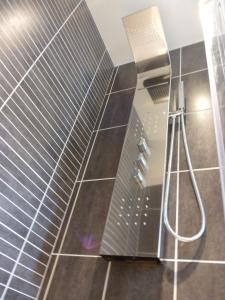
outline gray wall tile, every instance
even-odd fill
[[[0,134],[1,139],[0,146],[1,151],[0,182],[1,193],[0,200],[0,219],[2,223],[0,237],[0,248],[2,253],[1,266],[7,271],[3,275],[5,288],[1,291],[3,299],[25,299],[29,296],[36,297],[41,283],[41,278],[38,273],[43,275],[45,270],[71,196],[85,153],[90,141],[95,125],[113,69],[113,65],[85,1],[72,0],[60,1],[16,1],[10,0],[0,2],[0,14],[3,25],[0,41],[0,55],[1,59],[0,68],[0,114],[1,119]],[[18,20],[15,25],[12,20]]]

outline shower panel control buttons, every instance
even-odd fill
[[[137,161],[136,159],[136,163],[138,167],[138,168],[144,172],[146,172],[148,169],[148,164],[144,155],[142,154],[144,153],[140,153],[138,156]]]
[[[133,172],[133,177],[137,184],[142,188],[144,187],[144,177],[140,169],[136,168],[135,168]]]
[[[138,143],[138,148],[141,153],[145,154],[150,155],[151,152],[149,147],[147,143],[145,138],[141,137]]]

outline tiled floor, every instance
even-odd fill
[[[119,67],[115,72],[114,83],[105,100],[106,107],[92,138],[94,143],[90,148],[84,164],[80,178],[80,183],[76,186],[78,193],[74,193],[75,204],[68,217],[69,223],[65,225],[52,259],[53,273],[49,272],[50,279],[45,297],[40,298],[51,300],[66,299],[75,300],[79,299],[86,300],[187,300],[191,299],[206,300],[225,300],[225,238],[223,210],[220,189],[220,183],[210,96],[206,61],[203,44],[199,43],[184,48],[175,50],[171,52],[172,72],[172,100],[181,75],[184,82],[187,109],[185,119],[188,140],[196,176],[205,207],[207,220],[207,231],[201,240],[190,244],[179,243],[170,235],[166,233],[165,250],[162,264],[155,264],[148,262],[113,261],[109,263],[98,257],[98,249],[102,234],[122,146],[136,82],[136,73],[133,63]],[[190,235],[196,232],[200,225],[199,214],[190,180],[183,148],[182,135],[177,127],[171,181],[169,216],[172,225],[182,234]],[[170,110],[175,110],[171,103]]]
[[[173,284],[174,278],[173,273],[173,263],[168,263],[156,264],[148,262],[113,262],[111,265],[110,276],[108,284],[108,287],[105,299],[110,300],[116,300],[121,299],[126,300],[130,300],[143,299],[141,300],[158,299],[163,300],[172,299],[173,293]]]
[[[224,282],[225,274],[225,265],[223,264],[196,263],[188,263],[180,263],[179,262],[177,295],[177,299],[186,300],[194,299],[205,300],[209,300],[213,299],[220,300],[225,300],[225,286]]]
[[[52,284],[49,292],[48,299],[63,299],[67,300],[76,299],[90,299],[97,300],[101,299],[101,297],[103,290],[103,284],[105,275],[107,268],[107,262],[99,258],[83,258],[75,257],[61,256],[58,261]]]
[[[114,183],[114,180],[105,180],[101,181],[97,181],[83,182],[77,201],[65,239],[61,252],[61,253],[72,254],[98,254],[101,238],[103,231],[103,225],[107,216],[108,211],[113,187]]]

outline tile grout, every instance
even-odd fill
[[[85,179],[81,181],[81,180],[76,181],[79,183],[86,182],[104,181],[109,180],[114,180],[117,178],[115,177],[108,177],[110,178],[106,178],[92,179]]]
[[[106,294],[108,286],[109,279],[111,268],[111,263],[112,265],[111,261],[108,263],[106,275],[104,283],[103,291],[101,300],[105,300],[106,298]]]
[[[181,77],[191,75],[197,73],[203,72],[208,70],[208,68],[204,68],[200,69],[193,71],[181,74]],[[177,76],[172,76],[171,79],[180,78],[180,75],[175,75]]]
[[[52,253],[53,256],[61,256],[74,257],[93,258],[102,258],[102,256],[98,255],[91,255],[81,254],[77,254],[61,253]]]
[[[179,259],[167,258],[169,259],[165,258],[162,258],[161,261],[168,262],[174,262],[183,263],[181,262],[191,263],[208,264],[224,264],[225,266],[225,260],[205,260],[187,259],[177,258]]]
[[[108,96],[112,95],[122,92],[128,91],[136,89],[136,86],[132,87],[126,89],[123,89],[112,92],[107,93],[106,96],[107,96],[110,95]],[[185,76],[190,75],[201,72],[208,70],[208,68],[204,68],[202,69],[201,69],[190,72],[182,74],[181,73],[181,77]],[[180,75],[176,75],[178,76],[172,76],[171,79],[181,78],[180,77]],[[149,88],[152,87],[154,86],[149,86]]]
[[[104,131],[118,128],[125,127],[129,124],[122,124],[124,125],[113,126],[111,127],[101,128],[98,130],[94,130],[94,132]]]
[[[159,260],[166,262],[176,262],[174,261],[180,262],[195,263],[199,263],[208,264],[206,263],[213,264],[225,264],[225,260],[214,260],[194,259],[176,258],[178,259],[172,258],[162,258]],[[72,257],[89,258],[102,258],[102,256],[101,255],[97,255],[79,254],[78,254],[60,253],[52,253],[53,256],[59,256]],[[151,261],[150,259],[149,262]]]
[[[214,170],[218,170],[221,168],[219,167],[210,167],[208,168],[203,168],[193,169],[194,172],[207,171]],[[181,173],[185,173],[190,171],[187,169],[183,169],[185,170],[179,170],[171,171],[171,174]]]
[[[118,93],[132,90],[136,89],[136,86],[128,88],[120,90],[119,90],[112,92],[107,93],[106,96],[111,95],[117,94]]]
[[[186,116],[198,113],[208,111],[212,111],[212,107],[210,107],[208,108],[202,109],[194,111],[189,111],[184,113],[184,116]],[[169,111],[169,113],[174,113],[174,111]]]
[[[194,114],[202,112],[211,111],[212,111],[212,107],[207,108],[194,111],[186,112],[185,111],[184,116],[188,116]]]

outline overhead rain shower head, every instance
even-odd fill
[[[138,83],[137,88],[145,88],[149,86],[156,85],[169,82],[171,70],[170,63],[166,41],[158,8],[155,6],[140,11],[123,18],[123,22],[127,35],[133,54],[137,70]]]

